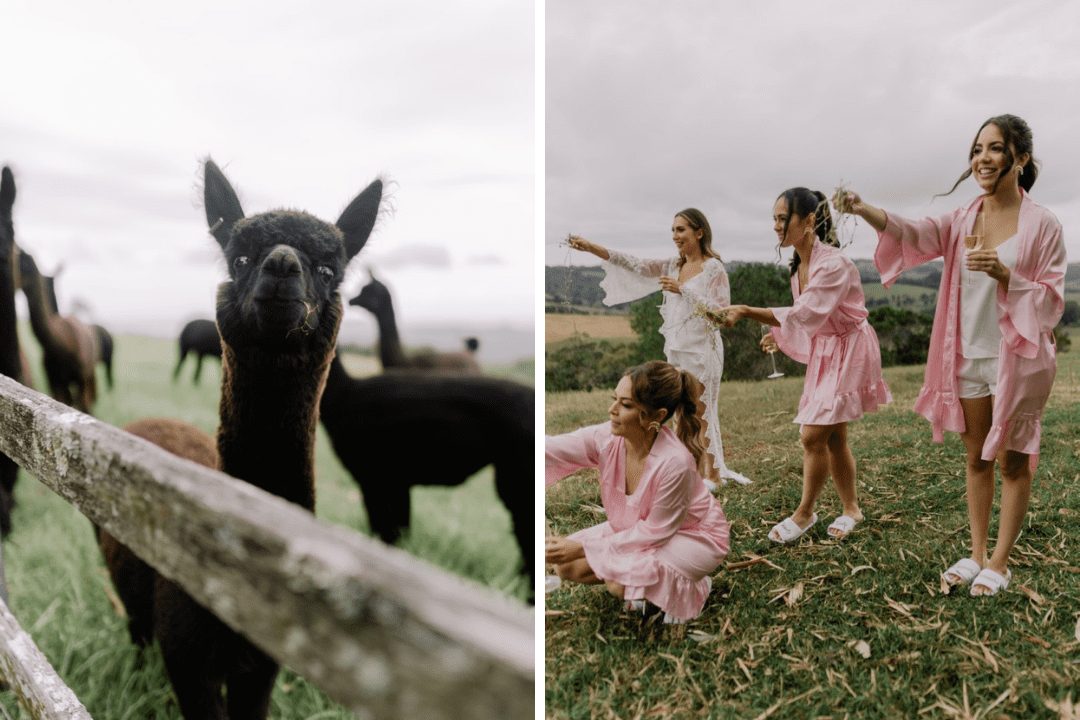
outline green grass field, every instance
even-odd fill
[[[111,585],[92,535],[91,524],[67,503],[23,472],[16,488],[17,507],[13,517],[14,533],[5,543],[4,554],[12,611],[96,720],[137,720],[179,717],[157,648],[142,654],[129,642],[125,623],[110,601]],[[528,596],[528,582],[519,575],[520,554],[513,539],[509,515],[495,495],[490,468],[456,488],[414,488],[412,530],[400,546],[424,560],[523,600]],[[212,433],[218,425],[219,364],[211,360],[204,363],[201,386],[192,386],[193,359],[189,358],[179,383],[170,382],[177,355],[174,341],[122,336],[116,338],[114,365],[117,387],[110,392],[101,385],[95,416],[118,427],[139,417],[162,416],[184,419]],[[356,484],[337,460],[320,425],[317,441],[317,516],[366,533],[367,521]],[[270,717],[315,720],[353,717],[287,669],[278,676]],[[492,368],[492,373],[532,385],[533,365],[527,362],[506,368]],[[46,388],[37,360],[39,347],[24,326],[20,338],[37,372],[36,389]],[[28,718],[10,692],[0,693],[0,718]],[[356,375],[376,371],[374,360],[349,356],[345,360]]]
[[[891,406],[852,425],[849,440],[858,463],[860,500],[867,519],[843,543],[828,542],[824,528],[840,509],[834,490],[827,486],[817,507],[822,521],[794,547],[776,546],[767,539],[768,528],[794,510],[800,494],[802,455],[794,418],[802,379],[725,383],[720,397],[727,464],[755,480],[751,486],[725,485],[717,495],[731,523],[732,543],[728,564],[714,575],[714,588],[702,617],[681,630],[646,623],[622,613],[618,602],[599,587],[565,586],[546,597],[545,695],[549,718],[1078,718],[1080,711],[1080,450],[1080,352],[1060,355],[1057,384],[1044,418],[1041,461],[1025,526],[1012,557],[1013,581],[1004,595],[976,600],[963,592],[943,595],[938,573],[969,552],[961,442],[952,435],[943,446],[931,443],[929,424],[910,410],[922,380],[922,367],[896,367],[885,371],[895,399]],[[570,476],[546,493],[546,516],[555,533],[567,533],[602,521],[594,470]],[[546,394],[546,433],[558,433],[605,420],[610,391]]]

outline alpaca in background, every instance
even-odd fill
[[[107,385],[111,391],[114,386],[112,367],[113,349],[114,345],[112,336],[104,327],[98,324],[92,324],[91,328],[95,335],[97,344],[97,359],[104,367]],[[42,275],[46,298],[52,313],[60,315],[56,292],[56,279],[63,270],[63,263],[57,267],[52,276]]]
[[[220,336],[215,321],[203,319],[197,319],[191,321],[184,326],[179,337],[179,359],[173,374],[174,382],[178,378],[183,364],[188,354],[193,353],[196,359],[194,382],[197,386],[200,379],[202,363],[205,356],[212,356],[221,359],[222,353]]]
[[[480,368],[471,352],[440,353],[436,352],[417,353],[411,356],[405,354],[398,332],[392,301],[389,289],[372,275],[370,282],[362,288],[357,296],[349,300],[349,305],[362,307],[375,315],[379,330],[379,343],[380,359],[384,370],[408,368],[412,369],[445,371],[467,374],[480,374]]]
[[[410,490],[415,485],[457,485],[488,465],[494,465],[496,491],[512,518],[513,530],[522,554],[524,571],[533,580],[534,490],[534,389],[517,383],[489,377],[398,371],[361,379],[350,377],[339,358],[334,357],[321,401],[320,417],[336,453],[360,487],[372,532],[391,544],[410,523]]]
[[[245,218],[237,195],[214,161],[205,161],[204,201],[208,223],[224,254],[230,278],[219,286],[217,297],[217,325],[221,332],[223,365],[217,450],[220,470],[308,509],[314,509],[314,446],[318,409],[343,310],[337,290],[349,260],[359,252],[374,227],[382,198],[382,181],[376,180],[350,203],[334,226],[299,211],[273,211]],[[266,718],[278,663],[175,586],[156,598],[150,612],[169,676],[185,718]],[[115,584],[133,589],[126,595],[137,605],[148,584],[139,566],[111,548],[107,552]],[[134,641],[146,640],[146,607],[142,604],[142,621],[130,628]]]
[[[89,326],[72,317],[64,317],[55,313],[49,301],[44,280],[32,256],[23,249],[19,255],[19,269],[22,288],[27,300],[32,330],[42,348],[42,359],[52,398],[90,414],[96,398],[95,366],[99,352],[95,333]]]
[[[98,355],[98,361],[103,365],[109,390],[112,390],[114,386],[114,381],[112,369],[112,363],[114,344],[111,334],[102,326],[94,323],[91,327],[95,334],[97,339]]]

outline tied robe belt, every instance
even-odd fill
[[[822,398],[822,407],[826,410],[833,410],[839,381],[840,364],[839,359],[832,361],[833,356],[838,352],[842,351],[845,340],[862,332],[869,324],[864,320],[841,334],[822,335],[818,334],[813,337],[812,355],[817,366],[809,370],[809,374],[818,378],[816,394]]]

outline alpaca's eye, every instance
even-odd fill
[[[249,257],[241,255],[235,258],[233,262],[234,267],[237,269],[243,268],[249,264]]]
[[[331,281],[334,277],[334,272],[329,266],[321,265],[317,267],[317,271],[322,279],[325,281]]]

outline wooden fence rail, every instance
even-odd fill
[[[234,478],[173,456],[144,441],[0,376],[0,450],[212,610],[217,616],[350,709],[374,718],[532,718],[534,710],[534,621],[531,609],[352,531],[324,523],[302,509]]]
[[[91,720],[90,715],[74,694],[62,681],[28,635],[20,626],[4,602],[0,601],[0,678],[5,679],[32,717],[44,720]]]

